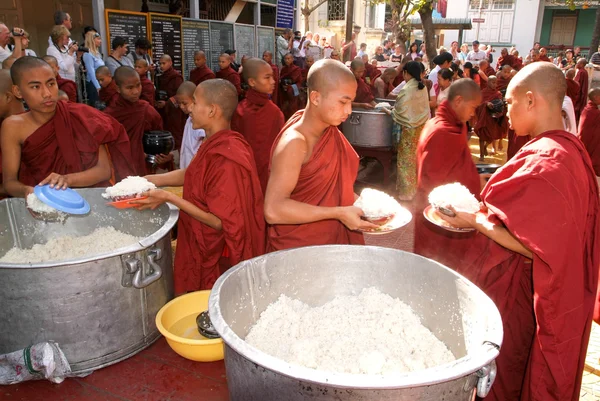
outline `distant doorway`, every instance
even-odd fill
[[[573,16],[555,16],[553,19],[550,38],[550,45],[563,45],[568,47],[573,46],[576,29],[577,20],[577,16],[571,15]]]

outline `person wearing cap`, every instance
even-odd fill
[[[481,61],[488,58],[486,52],[480,50],[479,47],[480,44],[478,40],[476,40],[472,42],[473,48],[474,49],[468,53],[467,57],[467,61],[471,62],[473,65],[478,66]]]
[[[428,79],[433,82],[433,87],[437,94],[438,82],[438,72],[442,69],[446,68],[450,68],[451,64],[452,64],[453,58],[452,54],[448,52],[442,52],[442,53],[433,58],[433,62],[436,66],[429,74]]]

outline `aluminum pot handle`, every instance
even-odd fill
[[[493,384],[494,383],[497,371],[497,368],[495,360],[488,365],[483,367],[476,372],[478,377],[477,388],[477,397],[483,398],[488,395]]]
[[[160,248],[154,248],[149,250],[147,254],[147,258],[148,264],[150,268],[150,274],[144,277],[144,271],[143,267],[138,268],[133,278],[132,283],[133,287],[137,289],[141,289],[146,287],[158,280],[162,277],[162,269],[156,261],[162,258],[162,252]]]
[[[360,125],[360,115],[358,114],[356,114],[352,113],[349,119],[349,123],[353,125]]]

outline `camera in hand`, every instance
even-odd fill
[[[82,43],[78,45],[78,52],[90,53],[89,52],[89,48],[85,47],[85,45],[83,41]]]

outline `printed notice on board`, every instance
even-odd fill
[[[292,28],[294,20],[294,0],[277,0],[276,28]]]

